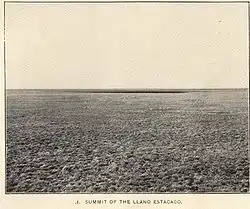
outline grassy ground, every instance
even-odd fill
[[[167,94],[108,94],[54,91],[7,91],[7,171],[6,188],[7,192],[138,192],[247,192],[249,187],[248,130],[248,96],[246,90],[236,91],[198,92]]]

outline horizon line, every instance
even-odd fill
[[[211,91],[228,90],[226,91],[235,90],[248,90],[249,88],[250,87],[245,88],[241,87],[243,88],[177,88],[149,88],[110,88],[106,89],[100,88],[99,89],[91,88],[86,89],[86,88],[60,88],[18,88],[20,89],[15,88],[11,89],[12,88],[6,88],[6,91],[10,90],[31,91],[57,91],[76,92],[95,93],[185,93],[193,91]]]

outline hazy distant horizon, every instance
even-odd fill
[[[39,90],[47,90],[70,91],[97,92],[108,92],[112,91],[119,92],[134,92],[138,91],[147,92],[156,92],[181,91],[185,92],[186,91],[207,91],[212,90],[210,91],[217,90],[249,90],[248,86],[247,88],[171,88],[173,89],[169,88],[145,88],[108,88],[104,89],[90,88],[49,88],[39,88],[41,89],[35,88],[21,88],[17,89],[11,88],[13,89],[7,88],[6,87],[7,92],[9,90],[30,90],[34,91]]]

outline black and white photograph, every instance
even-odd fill
[[[44,2],[6,2],[4,15],[5,59],[5,193],[10,194],[145,194],[186,193],[190,194],[221,193],[249,193],[249,30],[248,3],[229,3],[139,2]]]

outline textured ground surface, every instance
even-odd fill
[[[50,91],[7,91],[7,149],[6,192],[135,192],[248,192],[249,182],[248,137],[248,94],[246,90],[238,91],[199,92],[168,94],[91,94],[76,92]]]

